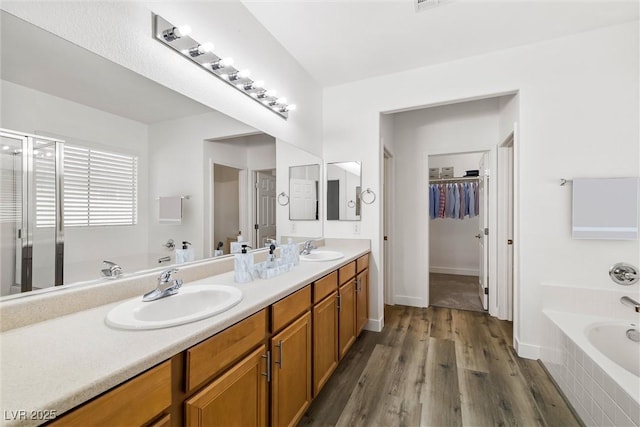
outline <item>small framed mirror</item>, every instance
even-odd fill
[[[356,221],[361,219],[361,164],[358,160],[348,162],[339,162],[327,164],[327,176],[326,180],[327,196],[327,220]]]
[[[289,219],[299,221],[315,221],[319,220],[319,200],[320,168],[319,164],[293,166],[289,167]]]

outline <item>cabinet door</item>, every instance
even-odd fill
[[[340,287],[339,292],[339,358],[342,359],[356,339],[356,302],[355,287],[356,281],[354,277],[344,285]]]
[[[313,311],[313,383],[314,397],[318,394],[337,366],[338,362],[338,293],[335,291],[322,301],[314,306]]]
[[[263,345],[234,366],[228,371],[185,402],[185,425],[190,427],[197,426],[267,426],[267,381],[266,372],[268,368],[266,356],[266,347]]]
[[[311,313],[307,311],[304,315],[271,339],[272,361],[272,426],[293,426],[297,424],[310,404],[312,387],[311,368],[312,359],[311,350],[312,339],[311,328]]]
[[[369,314],[368,307],[369,294],[368,277],[369,270],[366,269],[358,275],[356,281],[356,315],[357,335],[359,335],[368,321]]]

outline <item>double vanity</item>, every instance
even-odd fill
[[[37,425],[52,420],[52,425],[151,425],[155,426],[206,425],[295,425],[327,381],[368,321],[369,300],[368,281],[370,244],[368,240],[326,239],[316,256],[302,262],[288,273],[266,280],[258,279],[242,284],[234,284],[231,257],[184,266],[175,276],[184,278],[184,284],[176,295],[146,303],[140,303],[139,289],[151,290],[157,274],[55,293],[69,292],[64,300],[76,299],[77,311],[8,330],[0,334],[3,422],[8,425]],[[102,296],[110,285],[121,297],[104,306],[91,302],[92,291]],[[44,294],[28,298],[50,298],[51,310],[55,311],[55,296]],[[212,309],[206,316],[184,321],[184,317]],[[41,302],[39,308],[46,310],[47,302]]]

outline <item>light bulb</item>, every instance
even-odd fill
[[[49,150],[46,154],[47,157],[51,157],[52,155],[52,154]]]
[[[228,74],[224,73],[226,74],[222,74],[219,76],[223,79],[228,81],[230,78],[229,74]]]
[[[276,101],[277,104],[281,104],[283,105],[287,103],[287,99],[283,97],[279,98]]]
[[[241,90],[244,90],[246,87],[247,86],[241,83],[238,84],[236,84],[236,87]]]
[[[228,57],[220,60],[220,63],[222,67],[228,67],[233,65],[234,63],[234,59],[230,57]]]
[[[39,154],[39,150],[35,149],[33,152],[34,156],[35,155]]]
[[[277,93],[277,91],[273,90],[269,90],[265,92],[265,96],[268,97],[275,97]]]
[[[252,88],[257,89],[259,89],[263,87],[264,86],[264,82],[261,80],[260,80],[252,83]]]
[[[237,73],[239,78],[243,78],[244,79],[248,78],[251,74],[250,70],[245,70],[247,69],[243,70],[242,70]]]
[[[258,93],[254,92],[249,95],[254,98],[258,98]]]
[[[292,105],[288,105],[286,108],[287,111],[294,111],[298,108],[297,107],[295,104],[290,104]]]
[[[2,148],[3,150],[7,150],[11,147],[7,146],[3,146]]]

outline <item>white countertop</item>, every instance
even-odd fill
[[[112,303],[4,332],[0,336],[0,399],[2,412],[0,421],[1,425],[39,425],[45,420],[30,419],[31,411],[55,411],[59,415],[194,345],[286,296],[371,250],[369,242],[362,240],[340,240],[338,244],[327,239],[325,249],[343,252],[345,257],[339,260],[324,262],[302,262],[291,271],[269,280],[258,279],[244,284],[234,284],[233,271],[184,284],[219,284],[235,286],[243,291],[243,301],[224,313],[192,323],[164,329],[141,331],[117,330],[107,326],[104,319],[109,310],[121,302]],[[16,411],[25,411],[26,419],[14,420]]]

